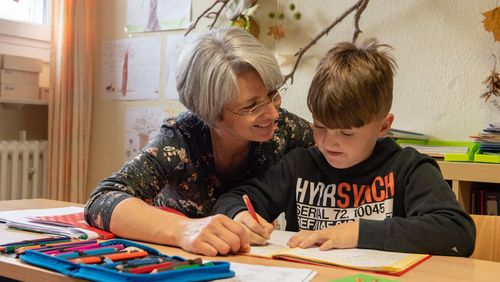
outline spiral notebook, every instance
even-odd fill
[[[0,212],[0,222],[5,222],[8,227],[34,232],[52,234],[66,236],[73,238],[84,239],[110,239],[115,237],[115,235],[106,231],[89,226],[84,220],[82,207],[71,206],[69,207],[59,208],[39,209],[21,210]]]

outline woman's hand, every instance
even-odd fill
[[[291,237],[288,243],[288,247],[293,247],[308,248],[314,245],[319,245],[321,250],[328,250],[334,248],[355,248],[358,242],[359,222],[357,221],[334,226],[316,231],[308,231],[304,230]]]
[[[218,254],[225,255],[229,253],[246,252],[250,250],[248,235],[244,227],[240,224],[223,215],[217,215],[199,219],[185,218],[178,221],[179,225],[176,233],[176,237],[177,245],[187,251],[198,254],[209,256],[215,256]]]
[[[255,245],[265,245],[270,237],[270,235],[274,229],[274,226],[257,214],[259,222],[254,219],[247,210],[238,213],[234,218],[235,221],[241,223],[247,230],[249,236],[250,244]]]

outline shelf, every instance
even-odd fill
[[[48,105],[48,101],[39,100],[31,99],[24,99],[8,98],[4,98],[0,97],[0,104],[12,104],[31,105]]]
[[[500,183],[500,165],[498,164],[477,163],[465,162],[455,162],[437,161],[438,165],[439,165],[443,175],[444,179],[449,180],[463,181],[476,182]]]
[[[474,187],[476,187],[482,183],[494,183],[495,185],[500,184],[500,164],[477,163],[469,162],[448,162],[440,160],[436,160],[441,170],[444,179],[451,181],[451,187],[456,196],[458,201],[466,211],[470,212],[471,206],[471,192]]]

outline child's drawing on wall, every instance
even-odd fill
[[[125,100],[145,100],[156,99],[159,97],[160,75],[161,37],[140,37],[115,40],[111,40],[103,42],[102,57],[102,87],[100,93],[101,97],[106,99]]]
[[[139,153],[142,148],[159,132],[162,122],[167,116],[164,110],[159,107],[154,108],[128,109],[126,113],[125,157],[126,161],[132,158]]]

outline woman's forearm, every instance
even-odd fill
[[[230,253],[244,252],[250,250],[249,237],[245,227],[223,215],[219,215],[196,219],[192,219],[177,214],[166,212],[151,206],[137,198],[129,198],[119,203],[115,208],[111,217],[110,230],[120,237],[167,245],[178,246],[189,252],[210,256],[214,256],[220,254],[224,255]]]
[[[131,239],[144,241],[161,244],[179,246],[175,234],[176,226],[185,217],[172,213],[166,212],[160,209],[154,207],[137,198],[130,198],[122,201],[116,206],[112,213],[110,225],[110,231],[120,237]]]

